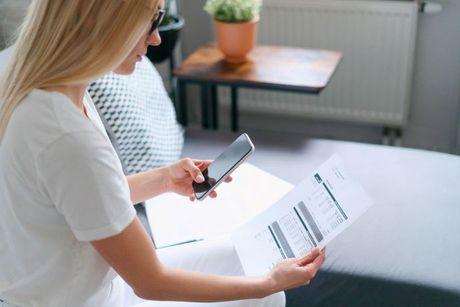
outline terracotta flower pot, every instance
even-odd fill
[[[216,36],[217,46],[224,55],[225,56],[225,60],[231,63],[242,63],[246,61],[246,56],[252,51],[255,46],[257,38],[257,25],[259,21],[259,17],[257,17],[248,22],[236,23],[228,23],[215,20]]]

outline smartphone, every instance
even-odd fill
[[[244,133],[241,135],[202,172],[205,179],[205,181],[201,183],[193,182],[193,187],[196,198],[201,201],[207,197],[211,191],[212,191],[222,182],[240,165],[254,152],[255,148],[248,135]]]

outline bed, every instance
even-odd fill
[[[273,134],[249,133],[256,147],[255,153],[249,161],[256,166],[294,184],[300,181],[312,170],[334,153],[339,154],[345,161],[348,169],[362,184],[375,201],[375,205],[361,218],[327,247],[327,261],[317,276],[308,287],[287,291],[287,306],[460,306],[460,156],[412,149],[337,141],[314,139],[297,136],[286,137],[286,134]],[[232,134],[197,132],[187,132],[183,156],[202,158],[214,158],[238,135]]]

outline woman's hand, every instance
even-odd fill
[[[270,294],[289,289],[309,284],[311,279],[313,279],[325,259],[325,249],[321,250],[316,247],[304,256],[297,258],[287,259],[277,264],[272,270],[268,276],[270,292]]]
[[[200,183],[204,182],[204,177],[202,173],[209,165],[213,161],[209,160],[197,160],[186,158],[166,167],[166,191],[177,193],[181,195],[188,196],[191,201],[195,201],[195,197],[192,185],[193,181]],[[208,195],[212,198],[216,198],[217,194],[214,190]],[[229,182],[233,179],[229,176],[224,182]]]

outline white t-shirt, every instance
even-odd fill
[[[119,160],[105,133],[103,126],[93,104],[87,97],[85,103],[90,120],[63,94],[34,89],[15,110],[8,125],[4,138],[0,146],[0,298],[13,305],[28,306],[118,306],[122,304],[119,295],[119,277],[114,281],[117,274],[96,251],[89,242],[115,235],[127,227],[135,217],[135,211],[130,200],[129,188]]]

